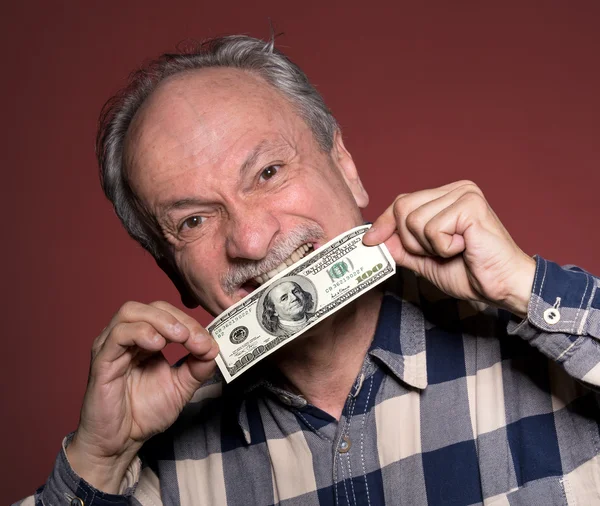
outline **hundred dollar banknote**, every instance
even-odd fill
[[[220,315],[208,325],[207,329],[219,344],[220,352],[215,360],[227,383],[239,376],[261,360],[394,274],[397,266],[384,244],[368,247],[362,244],[363,235],[371,226],[365,225],[353,229],[337,237],[283,271]]]

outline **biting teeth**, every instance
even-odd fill
[[[312,243],[302,245],[298,248],[286,259],[278,266],[274,269],[264,274],[262,274],[253,278],[255,282],[261,285],[265,283],[270,279],[304,257],[312,248]]]

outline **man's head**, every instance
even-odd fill
[[[103,186],[130,234],[149,250],[177,283],[189,306],[195,300],[214,313],[219,313],[287,265],[339,233],[361,222],[359,207],[364,207],[368,200],[333,118],[302,72],[268,43],[241,36],[222,39],[203,45],[198,54],[164,57],[134,78],[133,84],[113,100],[104,113],[98,144]]]

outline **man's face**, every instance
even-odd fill
[[[306,298],[302,289],[296,282],[284,282],[274,287],[268,295],[275,308],[277,315],[284,320],[298,320],[304,317],[306,309]]]
[[[350,158],[338,135],[332,153],[324,153],[318,146],[309,128],[279,93],[254,74],[234,69],[206,69],[171,78],[163,82],[138,111],[127,134],[125,150],[127,173],[132,189],[145,207],[156,218],[169,245],[179,271],[201,304],[213,314],[218,314],[242,298],[280,270],[349,228],[363,223],[359,208],[369,202]]]

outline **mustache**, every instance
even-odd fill
[[[265,258],[258,261],[248,260],[239,260],[221,277],[221,284],[224,292],[231,296],[239,286],[248,280],[272,270],[281,264],[285,260],[301,245],[307,242],[319,239],[324,236],[324,230],[316,223],[304,224],[299,226],[277,241],[270,250]]]

